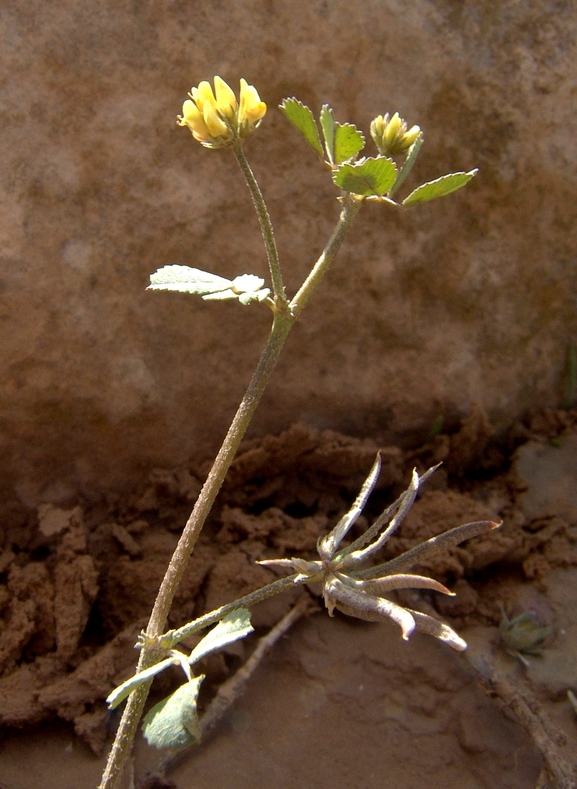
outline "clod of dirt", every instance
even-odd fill
[[[564,517],[570,525],[577,523],[577,497],[575,489],[575,480],[577,476],[577,432],[570,432],[554,440],[554,444],[548,442],[530,441],[519,448],[515,456],[514,467],[520,483],[528,488],[519,496],[519,504],[527,518],[531,520],[551,517],[555,515]]]
[[[425,491],[423,495],[413,506],[399,530],[398,535],[391,538],[387,548],[387,555],[394,556],[411,548],[423,541],[464,523],[485,520],[499,520],[499,515],[488,506],[469,495],[452,491]],[[490,536],[477,538],[441,554],[436,555],[422,564],[421,568],[436,577],[444,578],[448,577],[459,578],[468,570],[479,569],[503,558],[511,550],[515,543],[515,537],[501,531],[491,531]]]
[[[63,719],[73,721],[76,733],[86,740],[95,753],[101,753],[106,739],[106,730],[104,724],[107,718],[107,709],[103,701],[113,688],[133,674],[136,654],[134,647],[139,632],[145,623],[145,619],[131,625],[78,667],[74,672],[59,677],[42,688],[36,695],[39,703],[45,712],[53,712]]]
[[[493,435],[494,431],[482,407],[474,402],[470,415],[462,421],[460,429],[450,440],[450,450],[447,457],[447,468],[452,474],[462,475],[471,470],[480,466],[482,461],[484,452],[490,439]]]

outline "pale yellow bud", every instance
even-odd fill
[[[385,123],[384,119],[382,115],[375,118],[372,122],[370,127],[371,133],[374,136],[382,137],[384,133]]]
[[[416,140],[420,133],[420,128],[414,125],[408,132],[406,123],[396,111],[391,118],[388,113],[384,116],[378,116],[371,123],[370,132],[374,142],[382,155],[393,156],[406,153]]]
[[[390,146],[394,143],[401,130],[402,134],[402,128],[404,124],[397,111],[387,123],[385,118],[385,125],[384,139]]]
[[[412,126],[403,136],[403,140],[405,144],[409,147],[414,143],[421,132],[421,128],[417,125]]]

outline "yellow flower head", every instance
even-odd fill
[[[189,97],[183,104],[182,116],[178,117],[177,123],[181,126],[188,126],[194,138],[206,147],[214,149],[229,146],[242,140],[254,131],[266,113],[266,104],[260,100],[259,94],[253,86],[248,85],[244,79],[240,79],[240,103],[238,102],[232,88],[218,76],[214,77],[214,91],[209,82],[204,81],[190,90]]]
[[[380,115],[371,122],[370,129],[371,136],[381,154],[392,156],[399,155],[407,152],[410,147],[415,142],[421,131],[419,126],[414,126],[407,130],[407,124],[396,112],[391,118],[388,113],[384,116]]]

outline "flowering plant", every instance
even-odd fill
[[[379,155],[361,158],[366,138],[352,123],[339,123],[329,105],[322,106],[317,122],[311,110],[295,98],[285,99],[279,108],[328,167],[338,194],[340,214],[332,235],[296,294],[290,300],[286,295],[274,232],[264,198],[243,150],[244,141],[258,128],[267,110],[256,89],[241,78],[239,100],[228,84],[217,76],[212,87],[206,80],[191,89],[178,120],[204,148],[233,150],[252,198],[261,229],[270,275],[268,287],[262,277],[242,273],[231,279],[187,265],[165,265],[152,274],[150,288],[192,293],[206,300],[234,299],[243,305],[262,304],[271,309],[273,317],[270,334],[257,367],[180,538],[161,585],[145,632],[139,638],[140,656],[135,674],[109,695],[111,707],[128,699],[99,789],[117,789],[154,676],[173,664],[181,665],[188,681],[144,717],[147,741],[160,747],[176,748],[197,740],[199,730],[195,705],[201,678],[192,676],[190,666],[203,654],[250,633],[249,607],[293,586],[320,582],[330,615],[336,610],[368,620],[390,618],[400,625],[404,640],[416,629],[435,636],[459,651],[467,645],[450,627],[425,613],[401,606],[383,595],[408,586],[452,594],[446,587],[431,578],[407,572],[429,555],[496,527],[491,521],[467,524],[434,538],[379,566],[365,566],[403,520],[431,469],[420,478],[415,471],[408,489],[361,535],[347,545],[342,545],[380,475],[380,461],[378,457],[352,508],[318,544],[318,559],[291,558],[263,562],[294,571],[289,575],[174,630],[164,631],[170,608],[192,550],[276,364],[288,334],[333,261],[355,216],[365,204],[373,201],[398,208],[433,200],[465,186],[477,171],[451,173],[415,188],[399,204],[395,196],[411,171],[424,140],[419,126],[409,128],[397,113],[376,116],[369,129]],[[212,625],[217,625],[190,655],[174,648],[178,642]]]

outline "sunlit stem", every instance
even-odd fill
[[[308,579],[304,578],[296,580],[296,573],[273,582],[247,595],[206,614],[180,628],[168,631],[158,639],[159,645],[168,650],[186,638],[218,622],[226,616],[239,608],[247,608],[275,595],[288,590],[299,584],[305,583]]]
[[[363,199],[351,194],[346,194],[342,199],[342,207],[338,222],[327,245],[319,257],[315,265],[299,290],[290,303],[291,313],[295,318],[302,312],[312,294],[324,276],[335,257],[353,220],[360,209]]]
[[[260,225],[266,251],[272,282],[275,305],[277,309],[282,309],[287,303],[273,227],[262,193],[242,148],[242,144],[237,144],[233,149],[251,194]]]

